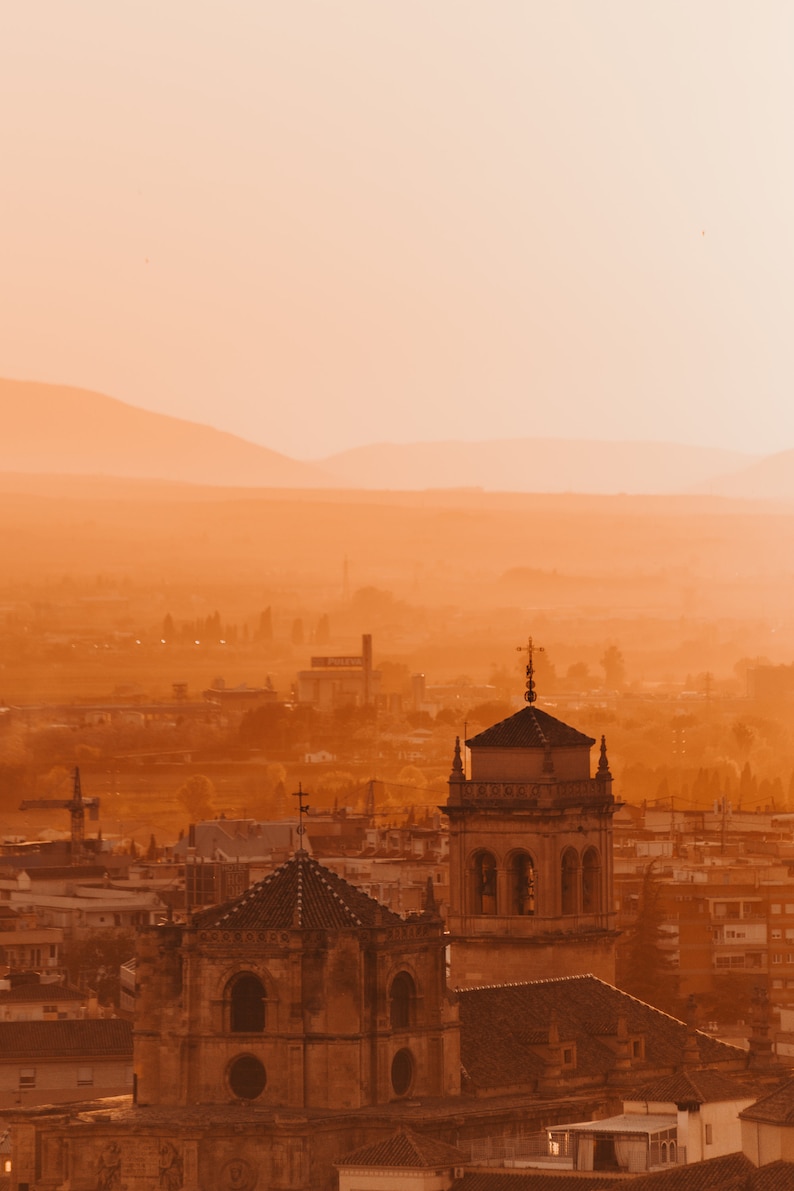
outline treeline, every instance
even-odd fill
[[[170,612],[164,617],[161,628],[161,641],[168,643],[192,644],[222,642],[234,645],[256,643],[268,644],[278,641],[298,646],[308,643],[320,646],[327,645],[331,639],[331,624],[329,614],[323,613],[315,620],[307,623],[303,617],[288,617],[274,624],[273,609],[269,606],[249,621],[223,621],[220,612],[216,610],[210,615],[193,619],[177,620]]]
[[[738,775],[728,767],[701,767],[697,769],[679,771],[666,768],[649,768],[635,764],[621,775],[621,797],[634,804],[644,802],[656,805],[708,811],[724,803],[734,810],[769,810],[775,812],[794,811],[794,770],[785,779],[781,776],[758,776],[749,762],[745,762]]]

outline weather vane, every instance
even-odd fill
[[[298,798],[299,802],[299,818],[297,830],[300,844],[300,850],[303,851],[303,839],[306,829],[303,820],[303,816],[309,812],[310,808],[308,804],[304,804],[303,800],[306,794],[302,789],[302,785],[299,781],[299,787],[297,792],[294,792],[292,796]]]
[[[533,657],[535,649],[532,636],[529,636],[527,646],[523,646],[517,647],[517,652],[527,652],[526,678],[524,700],[529,704],[533,704],[537,699],[537,695],[534,682],[534,670]],[[544,647],[537,647],[538,652],[544,652]]]

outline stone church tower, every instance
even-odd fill
[[[470,750],[470,774],[465,775],[458,739],[445,809],[450,825],[450,902],[448,926],[451,937],[451,985],[461,987],[552,978],[591,973],[610,983],[614,981],[615,910],[613,896],[612,817],[619,805],[614,799],[604,736],[595,777],[591,775],[590,750],[596,741],[532,705],[465,742]],[[530,672],[529,696],[534,698]]]
[[[141,932],[138,957],[139,1008],[135,1031],[135,1081],[137,1105],[181,1106],[245,1104],[263,1108],[355,1110],[416,1096],[451,1097],[460,1091],[460,1051],[457,1006],[446,993],[444,929],[429,892],[426,912],[404,920],[302,852],[230,903],[196,913],[186,925],[161,926]]]

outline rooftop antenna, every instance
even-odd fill
[[[529,636],[527,646],[523,646],[517,647],[517,652],[527,652],[526,678],[524,700],[530,705],[537,701],[537,694],[534,681],[534,670],[533,657],[535,649],[532,636]],[[538,652],[544,652],[544,647],[537,647]]]
[[[303,798],[307,795],[302,790],[302,785],[299,781],[299,787],[297,792],[294,792],[292,796],[298,798],[299,802],[299,817],[297,831],[299,839],[298,853],[304,853],[303,839],[306,829],[302,818],[309,812],[310,808],[308,804],[304,804]]]

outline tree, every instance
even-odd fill
[[[604,670],[605,684],[609,689],[619,689],[625,684],[625,660],[619,648],[613,644],[607,647],[604,654],[600,660],[600,664]]]
[[[324,614],[319,617],[315,633],[315,643],[319,646],[327,645],[331,638],[330,622],[328,614]]]
[[[285,742],[290,714],[281,703],[266,703],[243,714],[238,731],[240,741],[244,746],[263,749],[269,752],[284,751]]]
[[[119,1005],[120,966],[135,954],[135,933],[132,929],[112,930],[94,930],[82,938],[74,939],[64,946],[64,960],[70,982],[81,988],[95,990],[101,1004]]]
[[[266,642],[272,641],[273,636],[272,613],[271,607],[269,605],[264,611],[260,613],[258,629],[255,635],[257,639]]]
[[[731,972],[714,974],[711,990],[702,994],[702,1008],[704,1013],[720,1023],[735,1023],[739,1021],[749,1021],[752,1013],[752,997],[754,984],[757,978],[745,973]]]
[[[744,722],[738,720],[733,723],[731,729],[731,733],[733,737],[736,749],[740,757],[746,759],[752,747],[755,737],[755,732],[753,728]]]
[[[623,969],[618,985],[634,997],[674,1015],[678,1009],[678,979],[671,959],[661,946],[666,934],[662,928],[664,920],[661,901],[661,884],[651,864],[645,868],[640,894],[637,919],[624,952]]]
[[[185,809],[193,822],[198,820],[213,818],[213,808],[212,801],[215,791],[212,781],[203,774],[194,774],[178,789],[176,797]]]
[[[582,684],[591,682],[591,677],[588,664],[584,662],[578,662],[570,665],[567,670],[566,675],[567,679],[572,683],[577,683]]]
[[[498,700],[492,700],[475,706],[469,709],[467,717],[469,723],[489,726],[501,721],[511,715],[514,709],[509,703]]]

